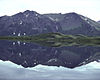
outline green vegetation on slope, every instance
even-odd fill
[[[87,36],[81,35],[75,35],[77,36],[73,35],[75,36],[71,35],[66,35],[59,33],[45,33],[47,34],[42,34],[34,36],[2,36],[1,35],[0,40],[11,40],[15,41],[28,42],[32,42],[37,43],[41,45],[54,47],[65,46],[82,45],[81,46],[83,45],[84,47],[84,45],[87,46],[100,46],[100,36],[94,37]]]

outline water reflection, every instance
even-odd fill
[[[86,65],[72,69],[61,67],[57,67],[51,66],[51,67],[40,65],[37,66],[32,68],[24,68],[21,66],[19,66],[11,62],[7,61],[4,62],[0,60],[0,72],[1,70],[0,76],[0,80],[46,80],[44,79],[49,80],[100,80],[100,75],[99,77],[100,71],[100,64],[96,62],[92,62]]]
[[[69,46],[63,47],[51,47],[41,46],[37,44],[25,43],[18,42],[4,41],[0,41],[0,59],[4,61],[10,61],[18,65],[20,65],[26,68],[29,67],[34,67],[39,64],[51,66],[62,66],[68,68],[73,68],[85,65],[91,62],[95,61],[99,62],[100,56],[100,47],[86,46],[71,46],[67,47]]]

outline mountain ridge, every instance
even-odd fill
[[[10,16],[4,16],[0,17],[0,34],[1,36],[8,35],[34,35],[44,33],[55,32],[59,32],[65,34],[71,34],[73,35],[80,34],[94,36],[96,35],[100,35],[100,25],[99,23],[88,18],[79,14],[75,13],[75,12],[63,14],[59,13],[60,14],[40,14],[34,11],[26,10],[27,11],[17,13],[17,14]]]

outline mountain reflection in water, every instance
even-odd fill
[[[20,65],[26,68],[29,67],[34,67],[39,64],[51,66],[62,66],[68,68],[73,68],[81,66],[89,63],[95,61],[99,62],[100,56],[100,47],[86,46],[74,46],[58,47],[51,47],[41,46],[36,44],[30,43],[21,43],[18,41],[19,42],[5,41],[0,41],[0,60],[6,61],[10,61],[18,65]]]
[[[8,41],[2,40],[4,41],[0,41],[0,73],[0,80],[46,80],[44,79],[53,80],[82,80],[80,79],[87,80],[99,80],[100,78],[99,73],[100,75],[100,62],[99,64],[100,58],[100,47],[86,46],[75,46],[57,47],[51,47],[41,46],[37,44],[29,43],[22,43],[18,41],[16,42]],[[61,67],[56,67],[59,66]]]

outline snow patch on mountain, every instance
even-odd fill
[[[18,32],[18,36],[21,36],[20,32],[19,34]]]
[[[50,17],[48,18],[52,20],[52,21],[56,21],[54,18]]]
[[[30,15],[28,14],[24,14],[26,18]]]
[[[22,24],[23,22],[21,20],[19,24]]]

